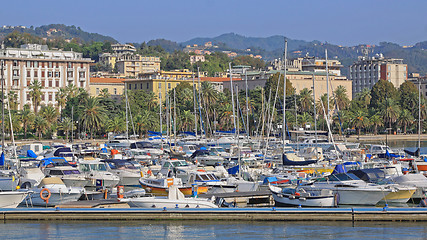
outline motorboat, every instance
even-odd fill
[[[86,186],[89,181],[86,179],[85,175],[81,173],[78,169],[67,162],[64,158],[60,157],[52,157],[50,158],[46,158],[42,160],[40,164],[42,170],[46,176],[55,177],[59,177],[63,181],[66,186],[73,187],[82,187]]]
[[[215,153],[205,149],[201,150],[197,150],[191,155],[190,159],[194,162],[201,165],[208,166],[223,165],[225,161],[226,160],[222,157],[215,154]]]
[[[80,171],[84,174],[87,180],[89,180],[85,187],[94,188],[112,188],[118,185],[120,178],[115,174],[111,172],[107,171],[107,168],[104,163],[99,161],[93,160],[83,161],[79,162],[78,167]]]
[[[337,202],[333,193],[332,190],[323,189],[319,194],[313,194],[304,190],[304,188],[300,188],[293,186],[285,187],[281,187],[270,185],[269,184],[269,188],[275,201],[275,206],[292,206],[315,207],[337,207]]]
[[[174,185],[186,196],[192,195],[195,190],[194,187],[196,186],[189,185],[185,185],[180,178],[165,178],[158,175],[158,178],[150,177],[144,177],[140,178],[139,182],[142,187],[149,193],[153,194],[157,196],[167,196],[169,191],[170,186]],[[197,186],[197,194],[202,194],[208,192],[208,186]]]
[[[141,176],[141,172],[132,162],[125,159],[107,159],[105,160],[101,160],[101,162],[105,163],[105,165],[108,171],[115,174],[119,176],[120,180],[118,184],[119,185],[127,187],[140,187],[139,183],[139,179]]]
[[[332,190],[334,194],[338,194],[338,200],[339,204],[354,205],[375,205],[391,192],[393,192],[391,188],[382,186],[375,184],[371,183],[367,183],[360,179],[352,173],[336,173],[328,176],[316,179],[314,182],[306,183],[302,186],[306,191],[312,193],[317,194],[324,190]]]
[[[84,187],[76,187],[66,186],[60,178],[56,177],[48,177],[44,178],[38,187],[32,189],[33,193],[28,195],[26,202],[31,205],[36,206],[42,206],[51,207],[68,202],[73,201],[77,201],[81,196],[84,192]]]
[[[15,208],[24,200],[28,193],[27,191],[1,191],[0,194],[0,208]]]
[[[213,200],[204,198],[186,197],[178,187],[174,185],[170,185],[167,197],[149,196],[139,196],[120,199],[118,201],[128,203],[129,207],[144,208],[218,208],[218,206],[214,204]]]

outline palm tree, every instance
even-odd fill
[[[298,121],[301,125],[301,126],[305,128],[305,126],[311,123],[313,119],[311,114],[307,112],[305,112],[301,115],[298,115]]]
[[[78,93],[78,89],[73,85],[75,84],[69,84],[69,85],[65,87],[65,91],[67,96],[67,100],[69,100],[74,97],[76,97]]]
[[[30,85],[29,87],[30,91],[29,93],[32,100],[34,109],[34,113],[37,114],[39,105],[40,104],[42,92],[41,91],[42,87],[40,82],[38,80],[34,80]]]
[[[67,94],[66,89],[62,88],[61,89],[60,87],[59,92],[57,92],[56,98],[58,103],[58,107],[61,112],[62,110],[66,106],[67,98]]]
[[[58,110],[51,105],[47,105],[49,106],[43,106],[41,109],[41,115],[45,118],[48,123],[48,127],[49,127],[54,123],[57,121],[58,114]]]
[[[181,113],[180,124],[181,131],[186,131],[191,130],[191,126],[193,126],[194,122],[194,117],[190,110],[184,110],[182,114]]]
[[[41,139],[42,135],[46,130],[47,129],[48,123],[42,116],[38,115],[37,115],[34,120],[33,127],[35,130],[39,140]]]
[[[9,131],[11,135],[10,123],[10,119],[11,117],[12,123],[12,125],[14,133],[16,133],[21,130],[21,125],[20,116],[15,112],[10,111],[11,114],[10,118],[8,117],[10,116],[5,117],[5,131]]]
[[[411,113],[411,112],[406,109],[403,109],[400,114],[400,115],[398,119],[398,123],[399,125],[403,125],[404,130],[403,128],[404,133],[408,132],[407,131],[407,125],[408,125],[414,122],[415,119],[414,118]]]
[[[385,103],[386,107],[384,107],[382,113],[384,121],[388,123],[389,125],[390,130],[393,122],[395,122],[398,118],[400,113],[400,109],[399,105],[397,105],[396,101],[390,98],[387,98]]]
[[[359,137],[360,137],[361,129],[365,127],[369,124],[369,120],[367,117],[365,112],[361,110],[356,110],[358,111],[354,112],[354,117],[351,122],[353,127],[357,129]]]
[[[306,88],[305,88],[300,91],[300,111],[301,113],[306,112],[308,112],[313,104],[312,92],[313,91]]]
[[[11,110],[17,110],[18,102],[18,96],[16,92],[12,91],[10,91],[8,95],[8,100],[9,106]]]
[[[201,89],[203,97],[204,104],[207,106],[208,113],[212,113],[212,111],[210,111],[212,106],[215,105],[218,99],[218,93],[211,83],[209,82],[202,82],[201,87],[203,89]],[[212,115],[210,114],[209,114],[210,116]]]
[[[99,103],[99,98],[90,96],[92,97],[87,98],[85,102],[84,106],[82,106],[82,120],[81,118],[82,123],[85,128],[90,130],[91,137],[93,140],[93,135],[94,131],[96,131],[100,130],[106,119],[106,114],[104,109]]]
[[[24,137],[26,140],[27,136],[27,132],[28,128],[33,122],[35,118],[35,117],[34,113],[30,110],[30,107],[26,104],[20,112],[20,119],[23,127],[24,133]]]
[[[101,90],[99,96],[99,97],[104,98],[109,98],[111,96],[110,93],[109,93],[107,88],[105,88]]]
[[[70,118],[66,117],[59,123],[58,129],[64,131],[66,134],[66,138],[68,142],[69,136],[69,132],[76,129],[76,126],[72,124],[72,122]]]
[[[347,91],[345,87],[341,85],[339,85],[334,92],[335,99],[338,106],[339,110],[344,110],[348,105],[350,101],[348,98],[347,93]]]
[[[371,121],[370,122],[374,127],[374,134],[377,135],[378,129],[379,126],[383,126],[384,125],[384,121],[382,116],[379,113],[372,115],[369,120]]]
[[[368,108],[366,107],[370,104],[371,96],[371,90],[367,88],[364,88],[361,92],[357,94],[356,99],[360,100],[364,106],[362,107],[366,108]]]
[[[117,133],[122,132],[126,130],[126,124],[125,120],[121,117],[119,116],[115,116],[114,118],[109,120],[106,125],[106,130],[110,132]]]

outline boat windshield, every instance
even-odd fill
[[[357,180],[361,180],[358,177],[351,173],[340,173],[342,174],[337,174],[331,175],[327,177],[329,181],[342,181]]]
[[[91,164],[90,166],[92,170],[97,171],[107,171],[106,166],[103,164]]]
[[[109,165],[111,169],[136,169],[136,168],[133,164],[129,162],[124,162],[124,161],[122,162],[109,162]]]
[[[63,170],[64,175],[65,175],[80,174],[79,170]]]
[[[212,148],[211,150],[215,152],[227,152],[222,148]]]

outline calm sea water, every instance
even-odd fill
[[[158,221],[102,222],[8,222],[0,225],[0,239],[124,239],[283,239],[389,239],[427,239],[427,223],[396,223],[368,222],[351,224],[351,222],[218,222],[194,222],[190,221],[180,222],[176,221],[162,222]]]

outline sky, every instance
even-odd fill
[[[425,14],[427,7],[427,0],[315,0],[170,0],[123,0],[119,1],[105,0],[100,1],[88,0],[75,0],[71,1],[51,0],[34,1],[22,0],[20,1],[2,1],[0,8],[0,25],[12,25],[37,26],[55,23],[78,26],[85,31],[98,33],[110,36],[122,43],[131,42],[138,43],[155,39],[162,38],[178,42],[186,41],[196,37],[213,37],[232,32],[249,37],[266,37],[274,35],[283,35],[289,38],[308,41],[317,40],[345,46],[351,46],[361,44],[377,44],[382,41],[397,43],[401,45],[412,45],[418,42],[427,41],[427,18]]]

